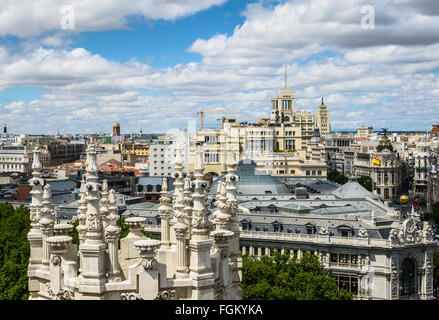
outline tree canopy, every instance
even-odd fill
[[[24,300],[28,299],[28,279],[27,272],[30,252],[29,243],[27,239],[27,234],[30,228],[29,210],[23,206],[14,209],[12,205],[8,203],[0,203],[0,300]]]
[[[372,179],[368,176],[360,176],[357,180],[357,182],[361,185],[366,189],[371,192],[372,192]]]
[[[343,289],[339,289],[335,280],[323,267],[320,263],[317,256],[309,253],[305,253],[300,260],[292,258],[288,255],[275,252],[273,257],[263,256],[259,259],[248,255],[243,255],[243,262],[242,273],[243,277],[241,285],[244,299],[259,300],[352,300],[353,294]]]
[[[342,185],[348,182],[348,178],[342,174],[341,174],[336,170],[329,170],[327,174],[327,179],[331,181],[339,184]]]

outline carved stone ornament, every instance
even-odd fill
[[[57,266],[61,264],[61,257],[57,255],[54,255],[51,259],[52,264],[55,266]]]
[[[429,294],[430,293],[433,291],[433,274],[432,263],[432,259],[430,255],[428,255],[426,261],[426,290]]]
[[[122,300],[143,300],[143,299],[140,295],[140,294],[132,292],[127,292],[129,293],[121,293],[120,297],[121,297]]]
[[[391,291],[392,299],[398,299],[398,267],[396,262],[394,262],[392,263],[391,276]]]
[[[368,234],[367,229],[363,228],[361,228],[358,232],[358,238],[367,238],[368,236]]]
[[[74,298],[74,290],[68,288],[64,288],[57,294],[56,294],[52,291],[50,287],[50,283],[46,283],[47,291],[50,297],[55,297],[56,300],[73,300]]]
[[[176,290],[163,290],[158,293],[156,298],[154,299],[157,300],[176,300],[175,291]]]
[[[434,241],[434,233],[432,228],[429,223],[425,221],[424,223],[423,230],[423,237],[425,241]]]
[[[229,250],[227,249],[223,249],[222,251],[221,249],[220,255],[222,259],[224,259],[228,258],[229,254]]]
[[[327,227],[323,226],[320,228],[319,235],[326,236],[329,234],[328,229]]]
[[[148,270],[158,270],[158,263],[156,259],[143,259],[141,262],[141,264],[146,272],[147,269]]]
[[[110,241],[114,240],[119,239],[120,232],[121,228],[114,226],[110,226],[106,228],[105,233],[105,238]]]
[[[392,244],[396,245],[409,244],[413,244],[422,241],[422,231],[417,229],[416,222],[413,218],[409,218],[404,221],[401,229],[392,229],[389,236],[389,240],[391,240]]]

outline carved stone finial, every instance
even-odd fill
[[[40,150],[38,146],[34,148],[33,157],[32,169],[36,172],[37,172],[41,171],[42,167],[42,165],[40,161]]]
[[[165,176],[162,181],[162,191],[168,191],[168,188],[167,179]]]

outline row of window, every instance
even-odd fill
[[[23,159],[21,156],[20,158],[16,157],[1,157],[0,160],[3,161],[23,161]]]
[[[358,255],[350,254],[345,254],[331,253],[330,256],[330,262],[344,265],[357,265],[359,262]]]
[[[2,169],[12,169],[23,170],[24,168],[24,166],[22,165],[17,165],[1,164],[0,167]]]
[[[322,175],[322,171],[320,170],[317,171],[313,170],[312,171],[308,170],[306,171],[306,175],[308,175],[308,176],[312,174],[313,175],[320,175],[318,176]]]

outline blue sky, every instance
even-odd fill
[[[219,33],[232,34],[235,27],[243,23],[245,19],[241,13],[248,4],[256,1],[249,1],[233,0],[219,6],[214,6],[207,10],[199,12],[193,15],[173,21],[159,20],[150,20],[137,16],[127,17],[128,23],[127,30],[115,30],[100,32],[82,32],[75,40],[71,47],[83,47],[92,53],[101,55],[107,59],[122,62],[126,62],[133,58],[141,61],[146,61],[155,68],[162,68],[171,67],[179,63],[198,62],[202,59],[199,54],[187,52],[187,48],[198,38],[209,38]]]
[[[284,64],[288,72],[288,86],[293,88],[296,98],[296,108],[314,113],[323,96],[330,111],[331,124],[334,129],[355,128],[362,125],[391,126],[396,129],[429,130],[439,107],[439,5],[427,0],[388,1],[360,0],[356,2],[316,0],[255,1],[217,0],[175,2],[171,0],[156,0],[132,1],[126,3],[102,0],[100,7],[89,2],[47,0],[42,12],[38,1],[3,0],[0,14],[0,111],[13,132],[54,133],[59,129],[67,133],[100,131],[104,128],[110,128],[113,121],[122,122],[122,132],[130,133],[142,127],[143,132],[155,132],[185,127],[189,121],[200,120],[195,111],[227,107],[228,111],[211,113],[205,119],[206,125],[217,126],[216,119],[224,115],[238,115],[251,121],[268,116],[270,99],[284,83]],[[60,28],[60,7],[71,3],[74,10],[75,29],[66,31]],[[366,4],[374,7],[377,18],[374,29],[366,30],[361,27],[361,7]]]

